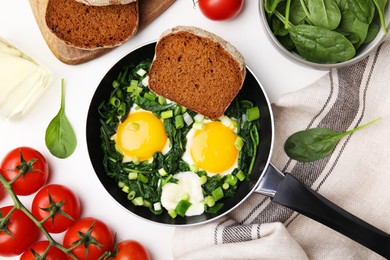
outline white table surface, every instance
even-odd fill
[[[115,201],[111,198],[99,181],[90,163],[86,141],[86,119],[90,101],[99,82],[108,69],[119,59],[138,46],[157,39],[162,31],[177,25],[192,25],[201,27],[215,33],[229,41],[239,49],[246,59],[246,63],[257,76],[267,92],[271,102],[275,102],[281,95],[304,87],[324,75],[327,71],[320,71],[295,64],[285,58],[271,45],[260,23],[257,0],[246,0],[243,10],[234,20],[221,22],[211,21],[204,17],[198,8],[194,8],[191,0],[178,0],[156,20],[126,43],[99,58],[80,65],[67,65],[58,60],[51,52],[44,40],[35,21],[28,0],[0,0],[0,37],[4,38],[51,70],[55,76],[51,85],[31,111],[22,120],[15,122],[0,121],[0,161],[10,149],[20,146],[30,146],[40,151],[47,159],[50,165],[51,175],[48,183],[59,183],[70,187],[80,198],[82,205],[82,216],[92,216],[100,219],[107,223],[117,235],[118,239],[135,239],[142,243],[149,251],[153,259],[173,260],[171,239],[174,228],[150,223],[128,213]],[[66,114],[76,132],[78,144],[74,154],[66,159],[58,159],[51,155],[45,146],[44,135],[46,127],[58,111],[60,103],[60,78],[65,78],[66,88]],[[23,202],[29,209],[33,196],[22,197]],[[9,198],[0,202],[1,207],[13,203]],[[53,236],[61,242],[63,233]],[[20,259],[16,257],[8,259]]]

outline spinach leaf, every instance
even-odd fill
[[[348,40],[350,40],[353,45],[354,45],[355,49],[358,49],[362,43],[363,43],[366,38],[368,31],[369,25],[360,21],[352,12],[348,10],[344,10],[342,14],[342,19],[340,25],[336,30],[346,36]]]
[[[290,15],[289,20],[292,24],[297,25],[303,23],[306,17],[306,14],[301,4],[300,0],[291,0],[290,11]]]
[[[280,3],[284,1],[285,0],[264,0],[264,9],[265,9],[267,13],[272,14],[278,5]]]
[[[387,0],[373,0],[374,3],[377,9],[381,23],[382,29],[386,35],[387,32],[386,25],[384,14],[385,14],[385,10],[387,2]]]
[[[344,132],[339,132],[326,128],[313,128],[297,132],[291,135],[286,141],[284,147],[285,151],[289,157],[298,161],[305,162],[309,162],[321,159],[331,154],[335,147],[342,137],[351,134],[380,120],[380,118],[360,126],[354,129]]]
[[[335,1],[339,8],[341,12],[348,9],[348,0],[335,0]]]
[[[341,14],[340,10],[338,6],[334,0],[307,0],[307,15],[311,23],[316,26],[331,30],[333,30],[337,28],[340,22],[341,18]],[[301,0],[302,7],[304,2],[304,0]]]
[[[324,63],[335,63],[345,61],[350,59],[356,54],[355,49],[351,42],[344,36],[340,33],[319,27],[303,24],[302,25],[290,26],[289,30],[291,38],[295,45],[298,52],[304,59],[315,62]]]
[[[380,21],[377,22],[374,18],[374,20],[369,26],[368,31],[366,37],[363,42],[363,44],[367,44],[374,40],[379,32],[380,30]]]
[[[375,10],[375,6],[373,2],[369,0],[348,0],[348,7],[351,12],[363,23],[370,24],[372,21],[374,16]]]
[[[51,154],[59,158],[66,158],[70,156],[74,151],[77,145],[77,142],[74,130],[73,129],[65,114],[65,107],[64,84],[64,79],[62,79],[61,84],[61,104],[60,109],[56,116],[52,119],[48,126],[46,130],[45,137],[45,143]]]

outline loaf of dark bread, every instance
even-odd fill
[[[99,6],[103,6],[119,4],[126,4],[137,1],[138,0],[75,0],[81,3],[88,4],[86,5]]]
[[[138,1],[127,4],[112,5],[104,6],[92,6],[83,4],[74,0],[49,0],[46,10],[45,17],[46,23],[48,27],[58,38],[62,40],[68,45],[72,47],[89,50],[115,47],[122,44],[134,35],[137,31],[139,22]]]
[[[243,56],[239,53],[235,47],[217,35],[196,27],[186,26],[178,26],[167,31],[162,34],[157,43],[155,51],[155,56],[149,74],[149,88],[156,93],[165,97],[179,104],[214,120],[222,116],[229,105],[241,89],[246,75],[246,70]]]

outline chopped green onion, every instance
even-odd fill
[[[170,209],[172,210],[168,210],[168,213],[173,219],[176,218],[177,214],[176,210],[174,209]]]
[[[116,97],[111,97],[110,100],[110,104],[115,107],[119,107],[119,106],[121,103],[121,101]]]
[[[131,80],[130,85],[130,87],[138,87],[138,81],[136,80]]]
[[[118,80],[114,80],[112,83],[112,85],[115,89],[116,88],[120,86],[120,84]]]
[[[210,195],[206,197],[205,200],[205,201],[208,206],[209,207],[213,207],[215,204],[215,199],[211,196]]]
[[[217,201],[223,198],[224,197],[224,193],[222,188],[220,187],[216,188],[216,189],[212,191],[212,196],[214,197],[215,201]]]
[[[209,213],[216,213],[222,208],[224,204],[222,203],[216,203],[215,206],[208,208],[207,211]]]
[[[127,130],[132,131],[136,131],[138,130],[140,126],[139,124],[135,122],[132,122],[128,125]]]
[[[138,176],[138,180],[142,182],[143,183],[148,183],[148,178],[143,175],[144,174],[139,173]]]
[[[172,110],[169,110],[161,112],[161,118],[164,119],[172,118],[173,116],[173,112]]]
[[[203,122],[204,118],[204,115],[198,113],[198,114],[194,116],[194,120],[197,122]]]
[[[176,116],[180,114],[181,114],[181,107],[178,105],[177,105],[174,110],[174,115]]]
[[[147,208],[151,207],[151,202],[149,202],[149,201],[144,199],[143,202],[143,206],[147,207]]]
[[[180,200],[176,206],[175,210],[177,213],[179,215],[183,217],[185,216],[185,214],[190,206],[192,205],[189,201],[185,200]]]
[[[193,164],[190,166],[190,171],[195,172],[195,173],[199,171],[199,167],[197,165]]]
[[[187,110],[187,108],[182,106],[181,107],[181,112],[182,114],[186,112]]]
[[[207,176],[203,175],[200,177],[200,184],[202,185],[206,183],[207,181]]]
[[[239,136],[236,137],[238,138],[236,138],[234,143],[235,147],[238,151],[241,151],[242,147],[243,147],[244,143],[243,139]]]
[[[241,170],[237,173],[236,177],[241,181],[245,180],[246,177],[243,171]]]
[[[166,98],[162,96],[158,96],[158,103],[161,105],[166,104]]]
[[[162,206],[160,202],[157,202],[153,204],[153,207],[155,211],[161,211],[162,210]]]
[[[142,77],[143,76],[148,72],[143,69],[141,67],[136,73],[140,76]]]
[[[125,183],[121,181],[118,182],[118,187],[121,188],[123,188],[125,185]]]
[[[228,176],[227,174],[226,181],[225,179],[226,183],[227,183],[232,186],[235,186],[238,180],[239,179],[235,176],[231,174],[229,174]]]
[[[171,173],[167,178],[162,181],[162,185],[160,186],[163,186],[170,181],[170,180],[173,176]]]
[[[130,191],[127,196],[127,199],[131,201],[132,200],[135,198],[136,192],[134,191]]]
[[[187,200],[188,202],[189,198],[190,198],[188,193],[185,193],[181,195],[181,200]]]
[[[166,176],[168,174],[165,170],[164,168],[160,168],[158,171],[158,173],[162,176]]]
[[[135,206],[143,206],[143,197],[137,197],[133,199],[132,202]]]
[[[126,105],[125,103],[121,103],[117,109],[117,111],[119,115],[124,116],[126,112]]]
[[[176,129],[179,129],[184,127],[184,120],[183,115],[177,115],[175,118],[175,125]]]
[[[223,125],[227,127],[230,127],[232,123],[232,120],[227,116],[224,115],[220,117],[220,120]]]
[[[258,107],[256,106],[249,108],[246,110],[246,113],[248,121],[252,121],[256,120],[260,118],[260,111]]]
[[[147,76],[141,81],[143,82],[141,82],[143,86],[147,87],[148,85],[149,76]]]
[[[226,190],[230,187],[229,183],[225,182],[226,183],[223,183],[222,187],[225,191]]]
[[[154,101],[156,99],[156,95],[151,92],[147,92],[144,94],[144,98],[149,99],[147,100]]]
[[[136,180],[138,177],[138,173],[136,172],[130,172],[128,175],[128,179],[131,180]]]
[[[203,130],[205,128],[205,124],[202,122],[195,121],[193,125],[193,128],[197,130]]]
[[[129,193],[130,189],[130,187],[126,185],[122,187],[122,191],[126,193]]]
[[[184,120],[187,126],[191,125],[194,121],[193,118],[188,114],[190,113],[185,112],[183,115]]]
[[[140,160],[136,157],[133,157],[131,161],[136,165],[139,165],[140,164]]]

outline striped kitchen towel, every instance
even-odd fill
[[[390,234],[390,53],[390,42],[386,41],[365,60],[345,68],[332,70],[317,82],[299,91],[285,95],[272,106],[275,118],[275,144],[271,162],[282,171],[289,172],[311,188],[348,211],[384,231]],[[268,198],[258,194],[252,194],[244,203],[228,215],[206,224],[192,227],[176,228],[173,237],[173,254],[175,259],[298,259],[382,259],[382,257],[348,238],[331,229],[289,209],[274,203]],[[331,156],[311,163],[302,163],[289,159],[283,148],[284,143],[288,136],[297,131],[314,127],[324,127],[343,132],[380,117],[383,119],[369,127],[345,137],[339,142]]]

